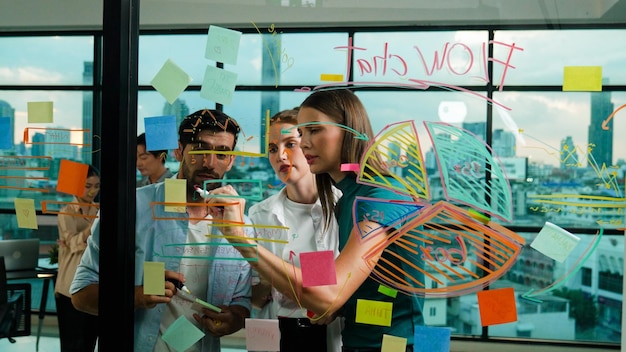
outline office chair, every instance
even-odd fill
[[[4,257],[0,256],[0,338],[7,338],[11,343],[15,343],[14,337],[30,335],[30,300],[31,286],[27,283],[9,284],[7,280]]]

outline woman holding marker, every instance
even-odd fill
[[[311,321],[318,324],[330,323],[337,316],[342,315],[346,321],[342,333],[343,351],[380,351],[384,334],[407,339],[407,351],[413,351],[414,327],[423,324],[420,300],[415,296],[398,294],[393,297],[379,292],[380,283],[372,277],[372,268],[362,259],[366,254],[373,264],[383,260],[416,275],[415,268],[409,268],[401,259],[405,250],[394,242],[379,250],[372,250],[382,245],[397,228],[387,226],[381,218],[366,217],[370,214],[384,214],[385,219],[397,219],[403,216],[402,211],[388,202],[359,202],[357,209],[353,212],[353,206],[358,197],[407,201],[412,200],[388,190],[358,183],[355,171],[342,171],[342,164],[358,164],[369,147],[368,141],[354,137],[353,131],[372,138],[373,133],[368,115],[358,97],[347,89],[313,92],[301,105],[297,117],[301,139],[300,146],[312,172],[315,176],[324,218],[323,230],[332,226],[335,215],[339,226],[339,256],[335,259],[336,285],[303,287],[301,269],[261,246],[257,248],[234,246],[247,258],[258,257],[258,261],[251,261],[251,265],[281,293],[299,302],[311,312]],[[229,239],[232,243],[256,243],[251,239],[245,238],[242,227],[222,227],[222,231]],[[240,199],[239,206],[226,206],[223,212],[211,211],[216,215],[234,221],[239,221],[246,201]],[[367,165],[371,174],[384,176],[388,173],[374,152]],[[337,187],[343,194],[337,203],[334,198],[333,186]],[[368,306],[378,308],[375,319],[367,314]],[[214,198],[208,202],[224,202],[224,199]],[[422,263],[410,263],[418,267]],[[225,194],[228,190],[219,190]],[[357,316],[357,311],[364,314]]]
[[[259,244],[282,259],[299,267],[299,253],[332,250],[337,257],[338,253],[337,225],[335,220],[324,230],[322,218],[322,210],[315,183],[315,177],[311,172],[300,146],[300,137],[297,130],[297,109],[290,109],[278,113],[270,119],[268,146],[268,159],[277,176],[285,185],[278,193],[250,207],[248,215],[255,225],[268,225],[285,227],[289,229],[263,228],[256,228]],[[261,308],[258,318],[278,319],[281,333],[281,351],[292,351],[301,350],[303,346],[308,346],[310,350],[336,352],[341,352],[341,319],[337,319],[327,326],[311,324],[304,309],[294,300],[271,287],[271,278],[261,277],[260,283],[253,286],[253,304]]]
[[[55,298],[58,317],[60,344],[61,352],[74,351],[94,351],[98,334],[98,317],[76,310],[72,304],[69,289],[78,265],[87,245],[87,240],[91,233],[91,226],[98,213],[98,204],[93,201],[100,191],[100,178],[98,170],[93,166],[89,164],[83,196],[74,196],[73,202],[64,206],[57,217],[59,237],[58,266],[58,275],[55,285]]]

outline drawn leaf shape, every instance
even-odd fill
[[[360,163],[359,182],[391,190],[398,193],[410,195],[415,199],[421,198],[430,201],[430,195],[427,177],[416,131],[413,121],[407,121],[388,125],[372,140]],[[375,164],[380,164],[390,175],[381,175]]]
[[[512,220],[512,207],[511,190],[501,162],[493,156],[490,147],[469,131],[445,123],[435,122],[424,122],[432,141],[441,177],[445,199],[452,201],[456,201],[485,212],[502,220],[508,222]],[[487,170],[491,176],[488,183],[486,179]]]

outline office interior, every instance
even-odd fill
[[[618,135],[626,130],[626,71],[626,0],[441,0],[365,0],[227,0],[10,1],[0,0],[0,118],[6,117],[11,143],[0,150],[0,221],[3,239],[41,237],[41,263],[46,263],[56,238],[55,202],[69,201],[68,196],[54,192],[59,163],[62,158],[96,165],[102,172],[101,208],[113,210],[102,216],[101,271],[100,313],[103,321],[113,321],[118,328],[102,331],[100,350],[133,350],[133,270],[136,168],[135,137],[145,130],[144,118],[171,115],[179,118],[200,108],[220,108],[240,121],[246,136],[242,151],[263,152],[265,117],[269,113],[297,106],[311,90],[349,87],[363,100],[377,133],[392,124],[411,121],[416,131],[433,203],[455,196],[446,186],[441,166],[446,156],[433,142],[436,126],[461,128],[494,155],[487,168],[460,156],[446,165],[459,176],[483,180],[489,173],[493,184],[502,184],[502,202],[475,203],[494,210],[494,221],[524,238],[521,253],[502,265],[502,274],[478,290],[515,288],[517,321],[482,327],[476,292],[453,292],[427,300],[424,313],[430,326],[451,328],[451,351],[505,351],[618,350],[623,344],[623,316],[626,144]],[[549,221],[576,237],[572,251],[560,261],[544,255],[530,245]],[[242,35],[234,64],[207,59],[207,35],[211,26],[234,30]],[[263,157],[242,157],[231,179],[246,176],[260,182],[262,195],[270,195],[279,184]],[[189,74],[189,82],[179,94],[166,97],[154,87],[153,79],[168,61]],[[207,66],[236,74],[232,95],[206,98]],[[15,198],[34,198],[39,228],[34,230],[17,227]],[[28,102],[53,101],[54,122],[28,122]],[[245,351],[245,331],[224,338],[226,348]],[[54,299],[48,295],[45,334],[54,336]],[[411,157],[396,149],[398,157],[389,167],[402,175]],[[63,129],[67,144],[50,144],[51,128]],[[41,292],[33,301],[33,314],[40,313],[39,297],[52,293]],[[179,167],[172,156],[166,165],[175,171]],[[32,170],[35,163],[46,170]],[[33,280],[34,291],[42,284]],[[496,189],[485,186],[485,194]]]

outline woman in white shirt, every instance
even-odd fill
[[[338,241],[336,220],[327,226],[324,224],[321,204],[318,199],[315,177],[310,171],[309,166],[300,147],[300,138],[297,126],[297,108],[280,112],[270,119],[268,146],[268,159],[277,176],[285,185],[278,193],[250,207],[248,214],[254,225],[269,225],[286,227],[289,229],[263,228],[256,228],[258,243],[277,255],[299,267],[299,253],[333,250],[335,258],[338,254]],[[341,318],[336,318],[329,326],[311,324],[306,314],[306,310],[276,290],[270,288],[271,284],[261,277],[261,283],[253,287],[253,303],[262,309],[255,315],[259,318],[278,319],[281,332],[281,351],[299,351],[306,345],[310,350],[336,352],[341,351]],[[320,337],[325,334],[326,347]]]

